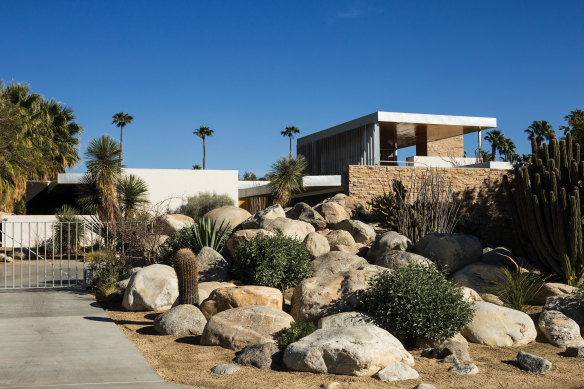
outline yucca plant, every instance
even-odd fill
[[[69,252],[76,252],[83,239],[84,230],[83,225],[83,221],[76,209],[66,204],[61,207],[57,208],[55,214],[58,222],[53,225],[54,249],[56,253],[61,252],[61,251],[65,254]]]
[[[284,207],[290,202],[292,194],[299,192],[303,189],[303,181],[302,181],[307,166],[307,162],[304,156],[299,155],[295,158],[282,158],[273,163],[267,177],[272,185],[273,204],[279,204]]]
[[[522,311],[527,304],[533,299],[540,290],[545,282],[546,278],[534,273],[527,271],[522,271],[518,268],[513,271],[504,268],[500,269],[502,274],[501,281],[493,288],[493,292],[506,304],[514,309]]]

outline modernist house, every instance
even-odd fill
[[[463,139],[464,134],[477,133],[481,148],[481,131],[496,127],[497,123],[495,118],[383,112],[379,111],[297,139],[297,154],[305,156],[308,162],[308,175],[341,175],[347,165],[396,165],[401,162],[410,166],[425,166],[440,167],[463,166],[479,163],[476,158],[465,158]],[[416,155],[409,157],[402,161],[398,160],[398,150],[411,146],[416,146]]]

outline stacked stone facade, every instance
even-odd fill
[[[458,197],[462,199],[461,215],[470,215],[473,224],[478,226],[478,234],[484,244],[488,243],[513,247],[513,233],[508,199],[503,184],[503,175],[511,173],[505,170],[482,168],[438,168],[436,169],[447,177]],[[395,180],[400,180],[407,189],[412,177],[421,176],[428,168],[416,167],[401,167],[352,165],[347,167],[346,174],[347,184],[346,188],[347,194],[364,203],[376,195],[391,191],[391,183]]]
[[[430,141],[416,145],[416,155],[421,156],[434,156],[447,158],[452,157],[464,157],[464,150],[463,135],[451,137],[434,141]]]

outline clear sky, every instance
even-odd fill
[[[132,168],[190,168],[194,163],[202,164],[202,142],[191,133],[202,124],[215,129],[215,135],[207,140],[207,168],[248,170],[262,176],[272,161],[288,153],[288,140],[279,135],[285,126],[294,125],[305,135],[378,110],[387,111],[497,117],[500,129],[517,143],[519,153],[530,152],[524,129],[534,120],[549,120],[557,130],[571,109],[584,109],[584,1],[574,1],[297,1],[12,1],[0,1],[1,24],[0,80],[28,82],[34,91],[71,105],[84,129],[82,151],[90,139],[105,133],[119,138],[119,130],[111,124],[111,116],[118,111],[129,112],[136,120],[124,130],[125,164]],[[477,137],[465,137],[465,150],[473,155]],[[400,160],[413,153],[399,153]]]

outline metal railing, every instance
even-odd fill
[[[139,239],[133,231],[144,230],[146,235],[152,231],[152,224],[148,222],[103,223],[93,220],[70,222],[2,222],[0,234],[1,239],[0,254],[0,289],[75,287],[85,287],[90,281],[90,270],[93,265],[109,257],[124,255],[134,240]]]

